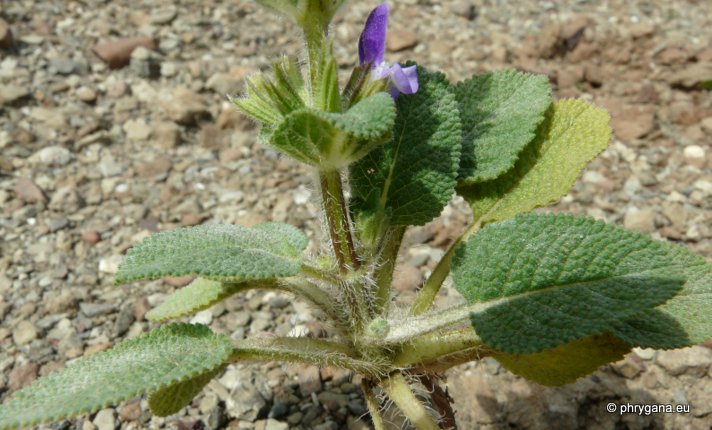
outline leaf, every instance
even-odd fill
[[[590,336],[575,340],[558,346],[552,349],[530,354],[512,354],[496,353],[492,355],[502,366],[517,375],[547,386],[558,386],[574,382],[577,379],[593,372],[601,366],[621,359],[631,350],[631,346],[609,334]]]
[[[712,265],[702,257],[693,254],[681,247],[671,247],[668,254],[668,258],[679,265],[680,269],[687,279],[680,293],[664,304],[658,307],[616,324],[612,333],[631,344],[636,346],[660,349],[680,348],[702,343],[712,338]]]
[[[514,168],[506,174],[494,180],[469,186],[458,187],[458,191],[471,205],[475,219],[484,223],[503,220],[548,204],[555,202],[571,189],[587,163],[607,147],[611,133],[608,113],[604,110],[587,104],[579,100],[565,100],[553,104],[547,113],[545,122],[539,127],[536,138],[524,150]]]
[[[529,353],[536,352],[587,336],[610,331],[617,322],[634,316],[666,301],[678,292],[685,280],[678,264],[669,259],[671,245],[585,217],[575,217],[563,215],[526,215],[488,226],[467,240],[456,252],[453,258],[453,278],[456,289],[470,302],[490,302],[483,310],[471,313],[471,321],[479,336],[490,346],[507,353]]]
[[[296,160],[326,169],[339,169],[364,156],[375,147],[385,142],[393,126],[396,114],[393,99],[386,93],[377,93],[360,101],[344,113],[331,113],[310,109],[297,110],[286,116],[284,120],[270,135],[270,143]],[[338,98],[338,92],[329,92],[324,98]]]
[[[397,115],[391,142],[378,148],[350,168],[350,175],[354,208],[359,212],[388,212],[392,225],[423,225],[438,216],[453,194],[459,164],[461,127],[454,94],[444,75],[437,73],[431,73],[419,67],[418,72],[420,88],[416,94],[399,96],[397,102]]]
[[[195,274],[208,279],[232,282],[292,276],[299,272],[301,260],[299,254],[307,246],[307,239],[301,232],[292,226],[276,224],[268,224],[251,228],[233,225],[208,224],[154,234],[129,250],[127,255],[121,264],[115,282],[119,284],[141,279],[154,279],[166,276],[178,276]]]
[[[4,404],[0,406],[0,430],[33,425],[49,421],[56,421],[73,416],[93,412],[100,409],[151,391],[157,391],[221,367],[232,354],[232,346],[228,337],[215,334],[204,325],[174,324],[161,327],[151,332],[123,342],[110,350],[79,359],[65,368],[35,381],[29,386],[17,392]]]
[[[163,303],[146,314],[146,318],[151,321],[163,321],[177,318],[197,312],[206,309],[232,295],[238,292],[242,289],[244,284],[238,283],[227,283],[200,278],[197,278],[185,287],[178,290],[169,296]]]
[[[455,92],[461,116],[463,131],[463,145],[458,179],[461,184],[471,184],[494,179],[512,168],[522,150],[534,138],[537,127],[544,119],[544,114],[551,103],[550,86],[546,76],[506,70],[482,74],[455,85]]]
[[[194,397],[199,394],[208,383],[222,372],[227,365],[223,365],[213,370],[205,372],[194,377],[178,383],[170,385],[150,393],[148,399],[148,404],[150,409],[153,414],[160,417],[164,417],[172,415],[180,411],[183,407],[187,406]]]

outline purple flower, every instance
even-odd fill
[[[419,86],[416,66],[403,67],[398,64],[391,65],[383,61],[385,50],[389,9],[387,3],[383,3],[371,11],[359,40],[359,60],[361,65],[372,64],[372,75],[374,80],[389,78],[393,85],[390,93],[395,97],[400,93],[413,94],[418,91]]]

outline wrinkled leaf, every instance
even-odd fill
[[[455,287],[470,303],[495,301],[482,311],[471,313],[472,323],[479,336],[490,346],[507,353],[529,353],[536,352],[587,336],[610,331],[616,323],[639,314],[665,302],[679,291],[685,279],[679,264],[669,258],[671,245],[585,217],[558,215],[526,215],[488,226],[467,240],[456,252],[452,262]]]
[[[205,326],[185,324],[174,324],[161,327],[151,332],[123,342],[110,350],[79,359],[65,368],[35,381],[29,386],[13,394],[7,402],[0,406],[0,429],[16,428],[93,412],[100,409],[151,391],[157,391],[221,367],[233,352],[229,337],[215,334]]]
[[[461,116],[463,132],[462,154],[458,180],[460,184],[470,184],[494,179],[512,168],[526,145],[534,138],[537,127],[544,119],[544,115],[551,102],[549,79],[545,76],[506,70],[486,73],[457,84],[455,90]]]
[[[224,370],[224,365],[213,370],[202,373],[194,377],[162,388],[156,391],[149,393],[148,404],[151,411],[155,416],[164,417],[172,415],[178,412],[184,407],[189,404],[192,399],[201,392],[204,387]]]
[[[459,164],[461,127],[454,94],[444,75],[418,68],[420,88],[416,94],[409,95],[401,94],[397,101],[397,114],[392,139],[389,143],[378,148],[351,167],[350,172],[354,208],[357,212],[388,213],[392,225],[423,225],[439,215],[453,194]]]
[[[553,104],[547,113],[546,118],[537,131],[537,136],[523,151],[514,168],[507,173],[494,180],[467,186],[458,187],[458,191],[471,205],[475,219],[485,223],[507,219],[514,216],[557,201],[572,188],[587,163],[607,147],[611,134],[608,112],[579,100],[565,100]]]
[[[621,359],[631,350],[631,346],[609,334],[584,337],[558,346],[552,349],[530,354],[514,354],[496,353],[492,355],[501,365],[513,373],[546,386],[558,386],[574,382],[577,379],[593,372],[601,366]]]
[[[148,312],[145,316],[149,321],[164,321],[177,318],[197,312],[208,308],[241,290],[243,284],[237,283],[230,283],[210,280],[201,278],[197,278],[188,285],[176,291],[167,298],[157,307]]]
[[[233,225],[209,224],[154,234],[129,250],[119,269],[116,279],[117,284],[142,279],[154,279],[166,276],[179,276],[193,274],[209,279],[231,282],[292,276],[298,273],[301,264],[300,253],[307,247],[307,239],[297,228],[283,224],[269,223],[252,228]]]

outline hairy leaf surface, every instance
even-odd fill
[[[270,143],[295,159],[311,165],[317,165],[323,168],[339,168],[362,157],[379,145],[386,141],[393,126],[396,115],[395,104],[388,93],[377,93],[362,100],[344,113],[330,113],[309,109],[298,110],[286,116],[284,120],[270,135]]]
[[[681,292],[663,305],[616,324],[612,333],[631,344],[638,346],[660,349],[667,349],[684,347],[702,343],[712,337],[712,264],[700,256],[695,255],[683,248],[676,246],[669,249],[668,258],[679,265],[680,269],[687,279]]]
[[[21,427],[93,412],[112,404],[152,391],[157,391],[221,367],[229,357],[232,351],[231,342],[227,336],[215,334],[205,326],[185,324],[174,324],[161,327],[147,334],[122,342],[113,349],[80,359],[63,369],[37,380],[27,387],[13,394],[7,403],[0,405],[0,428],[5,429]]]
[[[207,384],[224,370],[225,364],[215,369],[200,374],[194,377],[165,387],[153,392],[149,393],[148,404],[150,409],[153,414],[160,417],[164,417],[172,415],[178,412],[184,407],[189,404],[192,399],[201,392]]]
[[[354,208],[359,212],[391,214],[390,222],[394,225],[423,225],[438,216],[453,194],[459,165],[461,127],[454,92],[443,74],[431,73],[419,67],[418,72],[420,87],[416,94],[409,95],[401,94],[397,101],[397,112],[392,141],[376,149],[351,167],[350,174]]]
[[[457,250],[453,260],[453,279],[457,290],[470,302],[497,302],[481,311],[471,313],[472,323],[478,334],[486,343],[501,351],[509,353],[529,353],[536,352],[587,336],[610,331],[617,322],[634,316],[663,303],[677,293],[685,281],[684,275],[678,264],[669,258],[671,245],[585,217],[558,215],[525,215],[486,227],[468,240]]]
[[[547,113],[545,121],[540,125],[535,139],[526,147],[512,170],[497,179],[469,186],[458,187],[458,191],[471,205],[475,219],[485,223],[507,219],[514,216],[557,201],[572,188],[587,163],[607,147],[611,133],[608,113],[604,110],[585,103],[579,100],[565,100],[553,104]]]
[[[544,119],[544,115],[551,102],[550,88],[547,76],[505,70],[482,74],[455,85],[455,91],[460,111],[463,129],[462,154],[458,180],[460,184],[471,184],[494,179],[512,168],[526,145],[534,138],[537,127]]]
[[[529,354],[514,354],[496,353],[492,355],[501,365],[513,373],[546,386],[558,386],[574,382],[577,379],[593,372],[601,366],[621,359],[631,350],[631,346],[610,334],[589,336],[569,342],[551,349]]]
[[[165,301],[145,315],[148,320],[153,321],[163,321],[177,318],[197,312],[208,308],[241,290],[243,284],[223,282],[200,278],[197,278],[188,285],[183,288],[179,289],[165,299]]]
[[[252,228],[232,225],[209,224],[154,234],[129,250],[119,269],[116,279],[116,284],[141,279],[154,279],[166,276],[179,276],[193,274],[209,279],[233,282],[291,276],[299,272],[300,264],[300,252],[304,250],[308,242],[302,232],[287,224],[269,223]]]

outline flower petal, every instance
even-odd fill
[[[372,63],[375,65],[382,63],[385,51],[387,25],[388,23],[389,9],[387,3],[383,3],[372,11],[367,19],[364,29],[359,40],[359,56],[360,64]]]
[[[417,71],[417,66],[410,66],[404,68],[398,64],[396,64],[391,67],[391,81],[401,94],[414,94],[419,90],[419,85]]]

